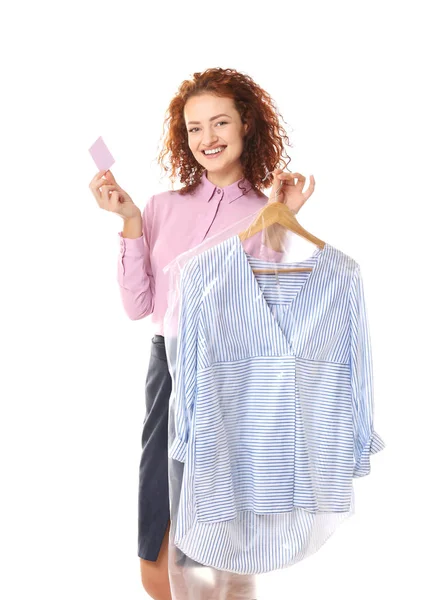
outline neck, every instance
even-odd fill
[[[207,170],[206,173],[207,179],[214,185],[220,188],[226,187],[240,180],[243,176],[243,171],[240,165],[231,169],[227,173],[219,172],[211,172]]]

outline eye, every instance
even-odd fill
[[[222,121],[218,122],[217,121],[216,125],[221,124],[228,124],[228,122]],[[189,133],[191,133],[196,129],[200,129],[197,127],[195,127],[193,128],[187,131],[189,131]]]

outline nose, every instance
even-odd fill
[[[210,148],[210,147],[215,145],[218,140],[218,136],[212,130],[208,129],[203,133],[202,144],[203,148]]]

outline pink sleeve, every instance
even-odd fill
[[[148,200],[142,214],[142,236],[137,238],[123,238],[122,231],[118,233],[120,240],[120,248],[118,264],[117,277],[124,309],[130,320],[138,320],[151,314],[154,310],[155,290],[155,284],[150,261],[150,251],[151,231],[153,215],[153,195]]]

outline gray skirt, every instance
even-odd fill
[[[142,432],[142,450],[139,471],[138,522],[138,557],[156,562],[170,517],[169,498],[168,467],[168,423],[169,403],[172,387],[171,377],[168,368],[164,338],[160,335],[155,335],[152,339],[151,354],[145,385],[145,394],[146,410]]]

